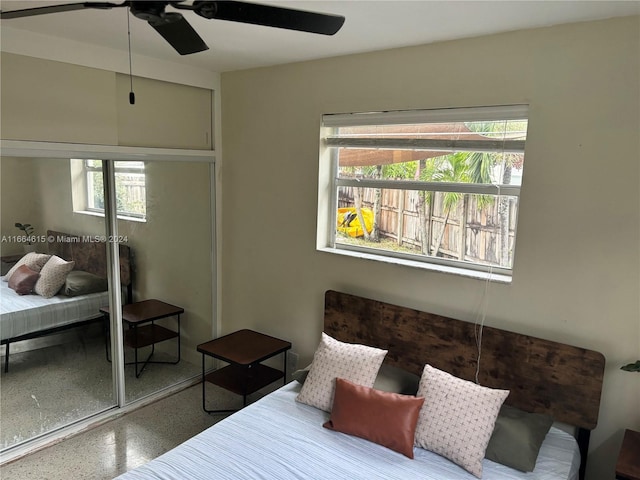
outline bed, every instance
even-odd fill
[[[8,372],[10,345],[14,342],[36,338],[103,319],[103,315],[99,312],[99,308],[109,303],[108,291],[75,296],[57,295],[51,298],[45,298],[39,295],[19,295],[10,289],[7,282],[0,281],[0,342],[5,346],[5,362],[4,371]],[[95,241],[96,237],[86,237],[50,230],[47,232],[48,244],[48,253],[75,262],[74,270],[88,272],[102,278],[107,278],[106,247],[105,242]],[[128,246],[120,244],[120,265],[121,283],[126,292],[126,298],[130,301],[132,294],[131,269],[131,252]]]
[[[338,478],[361,479],[375,478],[398,479],[418,478],[427,480],[472,479],[476,477],[442,456],[421,448],[414,448],[413,459],[362,438],[332,431],[322,426],[333,415],[295,400],[302,386],[298,381],[293,381],[147,464],[121,475],[118,480],[167,479],[334,479]],[[604,357],[597,352],[484,326],[482,333],[482,354],[478,378],[481,385],[511,390],[505,403],[526,411],[553,415],[554,420],[577,427],[577,438],[556,426],[552,426],[544,438],[533,472],[525,473],[487,459],[482,460],[483,479],[573,480],[584,477],[590,430],[596,427],[604,367]],[[327,291],[325,297],[324,332],[339,341],[388,348],[385,363],[419,375],[427,363],[465,380],[472,380],[476,377],[477,339],[478,329],[474,324],[334,291]]]

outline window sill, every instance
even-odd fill
[[[359,252],[328,247],[318,247],[318,251],[351,257],[416,268],[437,272],[451,274],[475,279],[493,281],[491,282],[509,284],[513,281],[511,276],[502,274],[471,270],[452,266],[426,263],[399,258],[389,257]]]
[[[120,220],[135,222],[142,223],[146,223],[146,219],[121,215],[117,215],[117,219]],[[74,213],[91,216],[97,217],[104,218],[104,214],[100,212],[89,211],[85,210],[74,210]]]

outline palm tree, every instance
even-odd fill
[[[438,166],[434,171],[432,181],[438,181],[456,183],[470,183],[469,168],[467,161],[467,155],[464,153],[455,153],[448,155],[431,159]],[[460,201],[464,197],[464,193],[452,192],[448,192],[444,194],[443,205],[445,216],[438,240],[432,256],[438,256],[441,245],[446,229],[447,224],[451,211]]]
[[[511,184],[512,168],[522,168],[523,155],[516,153],[494,152],[469,152],[462,154],[467,156],[467,161],[469,165],[469,173],[472,183],[493,184],[492,171],[496,165],[502,165],[503,171],[500,183],[506,185]],[[499,265],[504,266],[509,265],[510,259],[509,236],[509,198],[500,195],[498,207],[499,229]],[[526,123],[520,122],[476,122],[467,125],[469,130],[478,132],[489,137],[504,138],[511,131],[526,131]],[[492,196],[480,195],[478,199],[478,207],[482,208],[493,204],[494,200]]]

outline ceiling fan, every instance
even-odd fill
[[[180,12],[165,11],[167,6],[180,10],[189,10],[206,19],[214,19],[232,21],[327,35],[333,35],[341,28],[345,20],[343,16],[333,15],[239,1],[195,1],[191,4],[186,4],[181,1],[125,1],[121,3],[99,2],[83,2],[32,8],[10,11],[0,11],[0,19],[5,20],[47,14],[87,9],[109,9],[123,7],[128,7],[134,16],[146,21],[181,55],[187,55],[209,49],[206,44]]]

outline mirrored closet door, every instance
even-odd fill
[[[20,262],[32,267],[39,282],[56,266],[57,281],[63,280],[52,296],[40,294],[40,287],[19,296],[14,282],[4,282],[0,328],[3,340],[0,408],[2,417],[1,454],[70,425],[78,425],[91,417],[193,381],[200,375],[200,358],[195,346],[213,337],[214,299],[214,243],[213,230],[214,190],[212,154],[205,154],[197,161],[169,158],[151,159],[147,148],[143,160],[121,158],[109,161],[106,153],[90,159],[86,153],[73,158],[4,157],[0,158],[2,259],[3,275]],[[47,261],[44,266],[32,264],[33,258],[23,259],[27,252]],[[33,310],[34,301],[42,308]],[[21,224],[27,233],[14,225]],[[88,298],[93,302],[82,306]]]
[[[103,175],[101,167],[88,174],[83,165],[66,159],[2,157],[0,161],[1,196],[0,200],[2,276],[0,286],[2,290],[0,326],[3,359],[0,379],[1,449],[7,449],[114,407],[116,403],[111,365],[106,358],[106,328],[100,308],[109,303],[106,255],[104,240],[106,235],[103,205],[95,204],[89,207],[88,195],[103,188]]]

